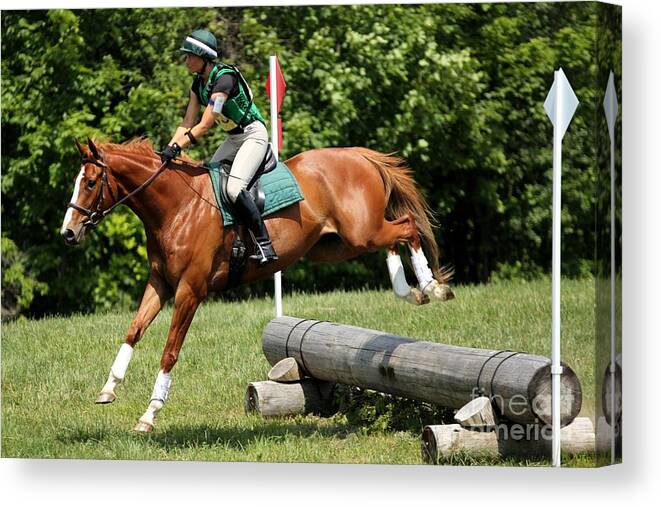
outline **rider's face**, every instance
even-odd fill
[[[202,72],[204,65],[204,60],[196,55],[190,53],[186,53],[185,59],[185,63],[190,72],[197,73]]]

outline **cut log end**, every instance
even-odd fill
[[[496,424],[496,418],[495,418],[491,401],[488,397],[482,396],[472,400],[458,410],[454,417],[455,421],[465,428],[469,428],[486,430],[493,428]]]
[[[435,464],[438,459],[438,450],[436,440],[432,426],[427,426],[423,429],[421,450],[422,454],[422,458],[425,463]]]
[[[259,405],[259,396],[258,391],[254,383],[249,383],[245,394],[244,401],[244,408],[246,413],[256,413],[260,411],[258,409]]]
[[[602,385],[602,409],[607,423],[611,426],[612,402],[611,394],[612,390],[612,380],[609,366],[605,369]],[[617,357],[615,365],[615,373],[614,377],[615,385],[615,415],[614,420],[616,425],[619,423],[622,417],[622,375],[621,356]]]
[[[288,357],[281,360],[272,367],[268,374],[268,379],[272,381],[281,382],[294,382],[302,380],[305,376],[305,375],[303,370],[295,359],[291,357]]]
[[[538,418],[541,423],[548,424],[552,424],[552,386],[551,365],[550,362],[547,366],[538,370],[529,386],[528,396],[532,406],[533,414]],[[570,367],[563,363],[563,371],[561,377],[561,426],[565,426],[571,423],[578,415],[580,411],[582,403],[582,391],[579,379],[575,373]]]

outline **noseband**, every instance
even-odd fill
[[[109,183],[107,174],[108,166],[101,161],[87,157],[81,157],[81,165],[89,163],[93,164],[102,169],[101,184],[101,188],[93,204],[90,209],[80,206],[76,203],[70,202],[67,204],[67,208],[72,208],[87,217],[86,221],[81,224],[85,227],[92,228],[97,226],[101,221],[106,216],[116,207],[148,186],[158,176],[162,173],[167,166],[167,163],[163,163],[158,170],[137,188],[105,210],[101,209],[105,193],[105,187],[107,186],[112,198],[116,198],[112,194],[112,188]]]

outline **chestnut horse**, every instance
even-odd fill
[[[175,161],[163,167],[148,140],[138,139],[122,144],[96,144],[89,139],[86,147],[76,142],[82,161],[61,230],[67,244],[75,245],[118,203],[126,204],[140,219],[145,227],[149,267],[148,283],[138,308],[96,403],[111,403],[116,399],[115,388],[123,380],[135,346],[167,300],[174,296],[173,314],[150,403],[134,429],[140,432],[152,432],[157,413],[162,409],[170,388],[171,374],[197,307],[210,291],[221,291],[227,287],[234,228],[224,228],[207,169],[188,159]],[[388,249],[387,264],[396,295],[416,305],[433,299],[441,301],[453,298],[448,273],[439,268],[439,251],[433,235],[429,211],[408,169],[399,158],[362,148],[328,148],[307,151],[285,161],[299,183],[304,200],[267,217],[265,222],[279,259],[263,266],[248,263],[239,282],[248,284],[285,268],[304,256],[317,261],[335,262],[350,259],[364,252]],[[401,243],[410,247],[412,263],[419,283],[417,288],[409,288],[398,252]]]

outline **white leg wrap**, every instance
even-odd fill
[[[387,264],[393,289],[397,297],[405,298],[410,294],[411,290],[406,279],[400,256],[391,252],[388,252],[387,260]]]
[[[133,347],[125,343],[120,347],[120,349],[111,368],[111,373],[120,381],[124,379],[129,363],[132,357],[133,351]]]
[[[152,394],[151,400],[157,400],[163,402],[167,400],[169,390],[171,382],[171,376],[169,373],[165,373],[162,370],[158,373],[157,377]]]
[[[420,290],[422,290],[434,280],[432,272],[428,265],[428,262],[421,248],[416,250],[411,249],[411,259],[414,271],[418,280]]]
[[[151,398],[149,405],[146,411],[139,420],[140,422],[145,423],[153,427],[155,423],[155,419],[159,411],[162,409],[167,398],[171,382],[171,375],[160,370],[157,376]]]
[[[107,381],[100,392],[105,393],[112,393],[114,396],[114,390],[116,386],[122,382],[125,376],[127,368],[133,353],[133,348],[124,342],[121,347],[111,367]]]
[[[164,402],[160,400],[151,400],[149,405],[145,413],[140,417],[139,421],[150,425],[154,427],[156,415],[163,408]]]
[[[110,393],[115,394],[114,391],[115,387],[121,383],[122,379],[119,379],[112,374],[112,369],[109,374],[108,378],[101,391],[101,393]]]

